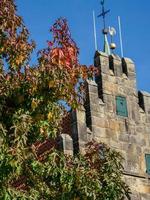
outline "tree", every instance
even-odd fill
[[[35,46],[34,42],[29,43],[28,41],[29,33],[27,29],[23,23],[22,19],[20,16],[16,15],[16,7],[13,2],[15,2],[12,0],[5,0],[0,1],[0,51],[1,59],[6,61],[8,65],[9,69],[18,71],[22,65],[23,66],[29,58],[30,54]]]
[[[85,155],[77,155],[74,157],[68,156],[57,150],[57,146],[56,139],[61,132],[61,122],[63,117],[67,112],[64,106],[60,104],[60,101],[66,102],[73,110],[80,105],[84,95],[84,83],[87,78],[92,78],[95,72],[95,68],[91,66],[89,68],[79,64],[78,59],[79,51],[70,34],[66,19],[61,18],[57,20],[50,30],[53,35],[53,40],[48,42],[48,47],[40,51],[38,55],[38,65],[32,68],[28,65],[31,52],[35,46],[33,42],[29,43],[29,34],[21,18],[16,13],[16,8],[13,0],[2,0],[0,3],[1,16],[0,21],[0,57],[1,61],[0,74],[0,132],[1,136],[0,141],[1,146],[0,153],[0,187],[1,189],[0,198],[9,200],[18,199],[33,199],[37,200],[56,199],[104,199],[120,200],[129,193],[129,189],[122,179],[122,158],[120,154],[112,150],[103,144],[99,144],[94,141],[87,144],[87,149]],[[40,148],[45,142],[48,145],[47,152]]]

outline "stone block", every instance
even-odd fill
[[[120,130],[119,122],[115,120],[110,120],[109,123],[109,128],[114,131],[117,132]]]
[[[124,133],[121,133],[119,136],[119,141],[125,142],[129,142],[129,135]]]
[[[101,73],[108,74],[109,74],[109,59],[108,55],[103,52],[96,51],[94,58],[94,62],[97,68],[98,67],[99,68]]]
[[[117,141],[118,140],[113,140],[111,137],[110,141],[111,147],[117,151],[119,151],[120,148],[121,150],[122,144]]]
[[[85,123],[86,115],[85,114],[85,110],[77,110],[76,113],[76,117],[77,121],[79,121]]]
[[[135,66],[133,61],[129,58],[123,58],[124,61],[126,65],[127,69],[127,73],[129,74],[130,72],[135,73]]]
[[[93,138],[95,141],[104,143],[110,146],[110,139],[109,138],[105,138],[99,137],[94,136]]]
[[[90,93],[89,95],[90,105],[95,104],[99,105],[97,104],[99,104],[98,92],[97,94],[93,93]]]
[[[117,132],[109,128],[107,128],[106,131],[106,136],[113,140],[118,142],[118,137],[119,137]]]
[[[106,119],[105,118],[101,118],[94,116],[92,116],[92,125],[99,127],[104,128],[108,127],[108,123]]]
[[[103,111],[104,112],[99,112],[95,111],[100,109],[98,107],[97,110],[95,105],[95,110],[92,110],[91,112],[91,116],[94,116],[102,118],[105,117],[105,112]]]
[[[141,194],[141,200],[150,200],[150,194]]]
[[[139,194],[132,194],[130,195],[131,199],[132,200],[141,200],[141,198]]]
[[[104,93],[109,94],[117,94],[118,92],[118,85],[114,83],[109,82],[105,82],[103,85],[103,87]]]
[[[71,137],[67,134],[61,134],[61,136],[60,136],[62,140],[63,146],[63,150],[65,154],[73,155],[73,142]]]
[[[92,80],[87,80],[87,85],[89,93],[92,93],[97,95],[98,98],[98,87],[96,82]]]
[[[106,138],[106,129],[104,128],[98,127],[93,125],[92,128],[93,133],[94,137],[101,138]]]
[[[85,123],[81,123],[79,122],[77,123],[78,135],[78,139],[81,141],[87,142],[87,132],[86,134],[87,128]]]
[[[114,69],[114,72],[115,76],[122,76],[123,71],[122,68],[122,62],[121,58],[117,55],[112,54],[110,58]]]

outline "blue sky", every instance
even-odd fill
[[[80,63],[89,65],[93,63],[93,58],[95,50],[94,44],[92,11],[95,10],[96,15],[100,14],[101,9],[100,4],[100,0],[32,0],[16,0],[17,5],[19,14],[23,17],[24,21],[30,32],[31,38],[35,40],[37,45],[37,49],[34,53],[32,57],[32,63],[34,63],[36,59],[36,51],[41,49],[46,46],[46,41],[50,39],[49,29],[50,27],[58,17],[63,17],[67,18],[71,30],[72,36],[75,41],[80,49]],[[112,9],[106,20],[108,26],[114,26],[118,32],[118,27],[117,18],[118,14],[121,18],[124,52],[124,56],[130,58],[134,61],[136,65],[137,77],[137,86],[139,90],[144,90],[150,92],[150,11],[150,0],[144,0],[140,1],[138,0],[106,0],[106,8]],[[102,20],[98,18],[96,20],[96,24],[98,43],[98,48],[99,50],[103,49],[103,38],[101,33],[102,25]],[[120,54],[120,50],[118,41],[119,35],[117,34],[114,39],[118,47],[117,48],[115,53]]]

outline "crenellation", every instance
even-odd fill
[[[86,125],[92,132],[92,128],[91,125],[92,127],[91,113],[91,107],[89,93],[88,81],[86,84],[86,92],[84,105],[86,117]]]
[[[87,92],[85,106],[86,111],[88,108],[88,112],[87,113],[91,115],[98,116],[98,117],[102,114],[100,113],[104,113],[104,104],[102,100],[102,99],[99,98],[98,93],[98,86],[95,81],[88,80],[87,83]],[[101,104],[101,106],[96,106],[100,104]]]
[[[127,64],[124,58],[121,59],[122,63],[122,67],[123,77],[127,79],[128,77],[128,73]]]
[[[124,64],[126,65],[127,71],[128,74],[132,73],[136,74],[135,68],[135,64],[134,64],[133,60],[132,60],[129,58],[124,57],[123,60]]]
[[[122,76],[123,72],[122,65],[122,61],[120,57],[117,55],[113,54],[109,56],[110,63],[109,61],[110,65],[110,70],[111,68],[114,72],[114,75],[120,77]]]
[[[144,108],[142,109],[147,113],[145,114],[150,115],[150,93],[143,91],[139,91],[138,95],[139,93],[139,105],[142,107],[140,108]]]
[[[60,141],[61,145],[60,143],[62,149],[65,154],[69,155],[73,155],[73,141],[70,135],[66,134],[61,134],[60,137]]]
[[[74,152],[76,152],[76,153],[80,151],[81,152],[83,152],[85,147],[85,145],[87,142],[87,135],[86,130],[87,132],[87,127],[85,121],[86,123],[86,113],[84,108],[82,107],[80,107],[80,110],[75,110],[77,111],[72,112],[72,117],[74,120],[74,122],[72,124],[72,136],[73,140]]]
[[[94,58],[94,63],[96,68],[97,66],[100,70],[100,73],[109,74],[110,74],[109,60],[109,56],[105,53],[97,51],[96,52]]]
[[[130,83],[130,86],[136,90],[136,74],[134,62],[130,59],[128,58],[123,58],[123,70],[125,67],[126,66],[127,73],[126,71],[128,79]]]
[[[114,60],[112,55],[110,55],[109,58],[109,65],[110,73],[113,77],[114,74],[114,70],[115,72],[114,67]]]
[[[95,94],[97,97],[98,99],[98,95],[97,91],[98,91],[97,87],[98,87],[95,81],[91,80],[87,80],[86,83],[87,81],[87,85],[89,92]]]

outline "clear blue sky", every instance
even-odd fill
[[[49,29],[56,19],[61,16],[67,18],[69,23],[73,39],[75,40],[77,44],[80,49],[80,63],[90,65],[88,64],[93,64],[94,46],[93,27],[92,12],[94,8],[96,15],[100,13],[101,9],[100,4],[100,0],[16,0],[17,5],[19,14],[23,17],[25,23],[29,30],[31,34],[31,38],[35,40],[37,44],[37,50],[41,49],[46,46],[46,41],[51,37],[49,33]],[[106,0],[106,8],[110,8],[111,11],[107,18],[107,26],[114,26],[118,32],[117,16],[121,15],[122,27],[123,40],[124,52],[124,56],[128,57],[133,59],[136,65],[137,77],[137,83],[138,89],[148,91],[150,92],[150,0]],[[96,19],[96,23],[98,42],[98,48],[100,51],[103,47],[103,40],[101,32],[102,26],[102,19]],[[115,41],[118,46],[116,53],[120,55],[120,51],[118,41],[119,36],[116,34]],[[32,63],[34,63],[36,56],[34,52],[32,59]]]

